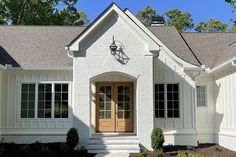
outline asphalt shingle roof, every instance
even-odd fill
[[[80,34],[85,27],[76,27],[42,26],[0,26],[0,63],[11,64],[15,67],[32,68],[65,68],[72,67],[72,58],[68,57],[64,46],[75,38],[79,34]]]
[[[28,69],[39,68],[68,68],[73,66],[72,59],[68,57],[64,47],[80,34],[86,27],[82,27],[38,26],[0,26],[0,64],[11,64],[15,67],[30,68]],[[177,56],[185,61],[198,66],[202,64],[209,68],[213,68],[234,57],[236,57],[236,33],[180,33],[173,27],[162,27],[148,27],[151,32],[155,35]]]
[[[196,57],[195,58],[194,54],[188,46],[183,39],[181,35],[176,29],[175,27],[170,27],[157,26],[153,27],[148,27],[151,32],[155,35],[156,35],[158,39],[162,41],[168,48],[180,58],[189,63],[196,65],[200,65],[200,63]]]
[[[236,56],[236,44],[235,46],[236,38],[236,33],[181,33],[184,38],[202,64],[206,65],[206,67],[213,68]]]

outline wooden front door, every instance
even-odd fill
[[[132,132],[133,130],[133,84],[131,83],[97,83],[96,112],[96,131],[99,132]]]

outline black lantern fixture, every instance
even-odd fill
[[[114,37],[113,35],[113,40],[111,45],[110,46],[111,54],[114,55],[116,54],[117,48],[116,44],[115,43]]]

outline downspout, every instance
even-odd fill
[[[194,105],[195,103],[194,108],[195,106],[194,111],[194,124],[195,130],[197,134],[197,138],[198,136],[199,137],[199,134],[199,133],[196,126],[196,113],[197,103],[197,99],[196,84],[196,80],[195,82],[196,77],[197,77],[202,74],[203,71],[209,71],[209,69],[207,69],[206,70],[205,65],[201,65],[201,67],[197,74],[196,74],[192,77],[195,84],[194,97]],[[199,143],[199,138],[198,138],[197,140],[197,146]]]
[[[235,60],[231,62],[231,65],[234,67],[236,67],[236,62],[235,64],[236,61]]]
[[[68,57],[73,58],[75,57],[71,54],[72,50],[71,52],[68,46],[65,46],[65,48],[67,52]]]

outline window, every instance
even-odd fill
[[[165,116],[165,111],[164,107],[165,109],[164,105],[165,107],[164,91],[164,84],[156,84],[155,87],[155,113],[156,117],[160,118],[164,118]]]
[[[170,118],[175,118],[179,117],[179,88],[178,84],[167,84],[167,117]]]
[[[55,84],[55,113],[54,111],[55,115],[55,118],[67,118],[68,116],[68,85],[66,84]]]
[[[155,117],[158,118],[166,118],[164,117],[171,118],[179,118],[180,107],[179,106],[179,84],[155,84]]]
[[[62,83],[64,84],[55,83],[57,84],[51,83],[40,83],[30,84],[24,83],[22,84],[21,85],[21,118],[68,118],[68,103],[69,105],[68,96],[68,84]]]
[[[24,118],[34,118],[35,108],[35,84],[22,84],[21,93],[21,117]]]
[[[197,95],[197,106],[199,107],[203,107],[207,106],[207,95],[206,97],[207,91],[207,86],[198,86],[196,87]]]
[[[52,102],[52,84],[38,84],[38,118],[51,118],[52,114],[51,116]]]

